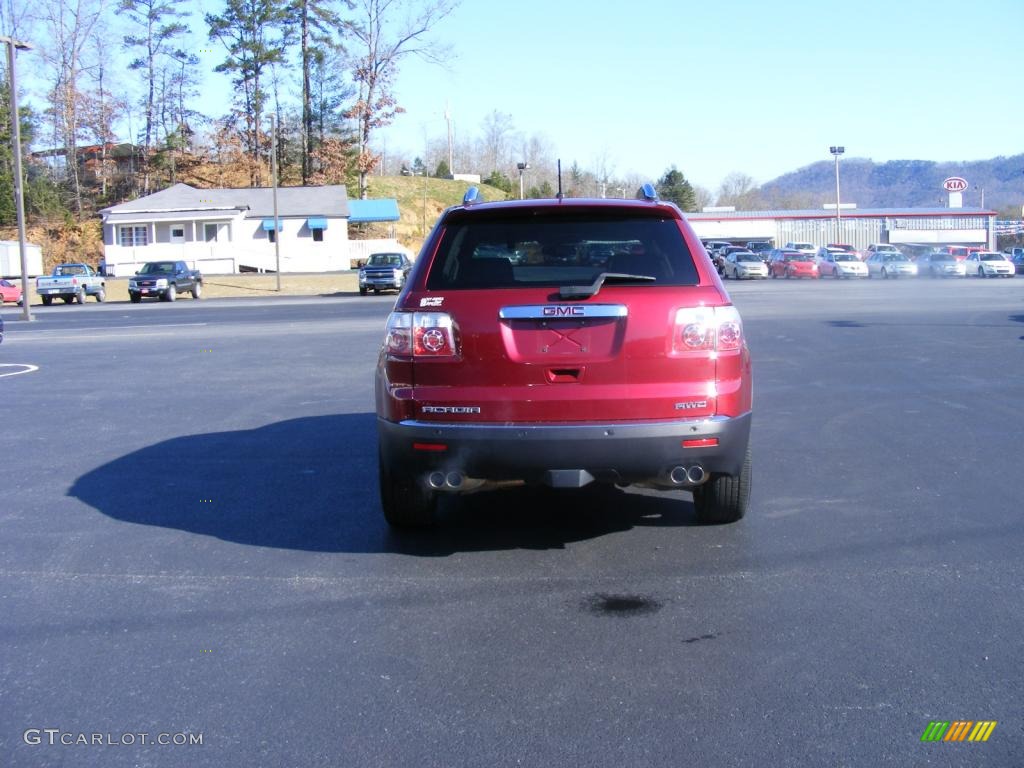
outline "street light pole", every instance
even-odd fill
[[[524,171],[530,168],[530,165],[526,162],[517,162],[517,168],[519,172],[520,200],[524,200]]]
[[[845,146],[831,146],[830,151],[835,160],[836,205],[836,243],[842,242],[841,227],[840,190],[839,171],[839,156],[845,152]]]
[[[22,285],[22,312],[24,320],[31,321],[32,317],[29,299],[25,225],[22,155],[20,131],[20,121],[18,111],[15,50],[31,50],[30,45],[7,36],[0,36],[0,41],[7,46],[12,134],[12,153],[14,161],[14,189],[16,208],[16,217],[18,230]]]

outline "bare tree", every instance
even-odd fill
[[[711,191],[704,187],[697,185],[692,185],[695,197],[695,211],[701,211],[705,208],[714,205],[714,197]]]
[[[123,113],[127,106],[124,99],[117,97],[111,90],[110,77],[104,54],[108,46],[101,30],[91,41],[95,63],[88,71],[88,78],[92,85],[92,90],[83,95],[81,109],[82,114],[81,121],[85,136],[95,141],[98,147],[98,158],[91,161],[94,169],[94,175],[100,186],[100,197],[106,198],[109,186],[114,174],[114,162],[110,156],[110,148],[117,140],[112,126]]]
[[[481,169],[486,172],[499,171],[508,173],[509,169],[509,155],[515,130],[514,121],[512,115],[494,110],[484,117],[482,125],[483,133],[483,154],[485,166]]]
[[[759,199],[758,189],[753,179],[749,176],[740,172],[732,172],[723,179],[719,189],[717,205],[722,206],[734,206],[739,209],[750,209],[756,207]]]
[[[411,55],[438,64],[448,52],[445,48],[430,43],[425,39],[432,28],[451,13],[459,0],[429,0],[419,3],[414,0],[356,0],[355,17],[343,22],[343,29],[355,45],[352,55],[353,79],[359,88],[356,104],[345,115],[357,121],[359,148],[359,197],[367,197],[367,178],[381,158],[370,150],[370,141],[374,131],[391,123],[395,116],[402,111],[391,91],[400,60]]]
[[[19,1],[13,0],[0,0],[0,34],[6,35],[16,38],[20,38],[23,23],[27,15],[27,11],[26,4],[23,0]],[[6,62],[2,65],[6,68]]]
[[[35,7],[45,44],[40,46],[40,51],[53,85],[50,94],[55,137],[63,144],[66,164],[67,179],[76,213],[80,216],[83,210],[77,147],[80,136],[80,111],[83,99],[82,76],[88,64],[86,55],[92,38],[106,6],[105,0],[39,0]]]
[[[599,188],[600,197],[605,197],[609,186],[615,173],[615,163],[613,162],[610,150],[606,146],[594,160],[594,175]]]

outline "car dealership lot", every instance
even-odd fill
[[[484,493],[446,506],[439,531],[396,538],[381,521],[377,500],[371,371],[393,296],[184,302],[173,305],[96,304],[38,309],[30,327],[9,307],[0,364],[38,366],[38,370],[0,379],[4,466],[0,526],[0,750],[11,766],[544,765],[1012,765],[1022,762],[1024,710],[1019,676],[1024,644],[1020,383],[1024,378],[1024,281],[922,280],[726,283],[747,324],[755,373],[754,488],[749,517],[730,527],[696,527],[686,492]],[[26,744],[25,730],[47,728],[73,734],[202,733],[202,746]],[[920,743],[932,720],[997,720],[998,725],[984,744]]]

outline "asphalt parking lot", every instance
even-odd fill
[[[0,696],[0,766],[43,766],[1008,766],[1024,764],[1024,508],[1019,468],[1024,427],[1024,280],[727,282],[744,318],[755,367],[754,486],[750,515],[735,526],[697,527],[687,492],[489,492],[446,505],[440,530],[396,537],[385,528],[377,503],[372,371],[391,296],[37,307],[31,326],[4,307],[7,336],[0,348]],[[986,743],[921,742],[926,726],[933,721],[998,721]]]

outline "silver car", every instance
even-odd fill
[[[933,252],[921,255],[917,260],[918,275],[922,277],[927,276],[934,278],[939,277],[966,277],[966,265],[947,252]]]
[[[917,267],[910,259],[901,253],[881,251],[873,253],[866,261],[869,279],[879,275],[882,279],[917,276]]]
[[[759,278],[764,279],[768,277],[768,267],[759,256],[751,251],[734,251],[728,255],[724,261],[723,274],[724,278],[745,279],[752,279]]]

